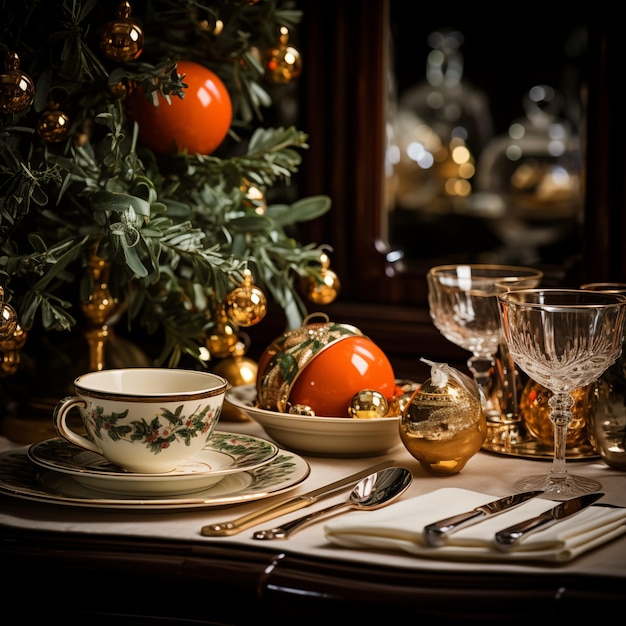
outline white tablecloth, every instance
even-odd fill
[[[229,520],[254,510],[269,500],[262,500],[246,504],[167,512],[81,508],[29,501],[5,495],[0,496],[0,524],[13,525],[21,528],[158,538],[245,545],[287,552],[309,554],[315,557],[426,570],[539,573],[562,572],[626,577],[626,536],[622,536],[565,564],[515,563],[489,562],[471,563],[421,558],[411,555],[344,548],[329,543],[324,536],[324,522],[319,522],[300,531],[287,540],[258,541],[251,538],[254,530],[276,526],[280,523],[347,498],[349,490],[316,503],[311,506],[273,521],[259,525],[232,537],[203,537],[199,529],[206,524]],[[515,458],[481,451],[469,460],[462,472],[454,476],[440,477],[427,474],[400,443],[389,454],[380,457],[348,459],[305,457],[312,471],[305,481],[288,494],[278,495],[275,500],[306,492],[388,458],[410,469],[414,477],[413,483],[399,502],[446,487],[459,487],[499,497],[514,493],[513,483],[521,475],[549,470],[549,461]],[[569,470],[601,481],[605,495],[603,501],[626,507],[626,473],[613,470],[599,460],[569,461]],[[251,422],[223,422],[219,430],[267,437],[259,425]],[[0,450],[20,447],[0,437]]]

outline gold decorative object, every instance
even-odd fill
[[[231,355],[221,360],[213,369],[215,373],[222,376],[229,382],[232,387],[237,386],[251,384],[255,384],[258,368],[257,363],[252,359],[245,356],[247,348],[246,342],[239,339],[233,347]]]
[[[330,269],[330,260],[327,254],[322,254],[320,258],[322,268],[320,272],[319,279],[312,276],[306,278],[304,286],[307,298],[312,302],[316,304],[329,304],[335,300],[340,290],[341,286],[340,281],[335,272]]]
[[[0,341],[0,378],[11,376],[17,372],[21,360],[19,350],[25,345],[27,337],[27,332],[17,325],[11,336],[4,340]]]
[[[265,215],[267,208],[267,202],[264,190],[253,184],[249,181],[244,179],[240,187],[241,192],[244,194],[243,204],[248,208],[254,208],[255,213],[259,215]]]
[[[525,385],[520,398],[520,409],[525,427],[530,435],[543,445],[552,446],[554,441],[553,425],[550,419],[550,408],[547,401],[552,397],[552,392],[531,379]],[[566,446],[572,448],[590,444],[589,440],[585,417],[590,408],[591,396],[593,384],[571,392],[575,402],[573,409],[573,417],[568,425],[566,439]]]
[[[110,264],[97,255],[94,245],[87,260],[88,270],[94,285],[92,294],[89,300],[81,305],[82,310],[88,321],[88,325],[85,334],[89,347],[90,356],[89,367],[90,371],[103,370],[105,365],[105,344],[111,337],[113,330],[109,326],[112,317],[118,308],[118,304],[113,298],[109,290],[108,281],[110,270]]]
[[[389,405],[387,400],[383,394],[375,390],[365,389],[356,393],[352,399],[348,411],[351,417],[358,419],[367,419],[385,417],[388,412]]]
[[[17,314],[14,308],[4,300],[4,288],[0,285],[0,341],[5,341],[11,339],[18,326]]]
[[[70,119],[68,115],[62,111],[58,109],[58,105],[51,103],[41,116],[37,124],[37,131],[43,140],[47,142],[54,143],[62,141],[68,136],[70,129]]]
[[[18,55],[14,52],[9,52],[6,57],[5,64],[5,73],[0,74],[0,112],[11,114],[18,113],[28,108],[33,102],[35,91],[34,83],[30,77],[20,70],[20,60]]]
[[[227,317],[223,307],[215,307],[215,323],[213,332],[206,338],[206,346],[212,356],[216,358],[227,358],[233,353],[239,340],[238,329]]]
[[[263,291],[254,285],[251,272],[245,269],[243,283],[227,295],[224,305],[224,311],[228,319],[240,326],[244,327],[248,327],[256,324],[264,318],[267,311],[267,301]]]
[[[280,30],[279,42],[277,46],[268,50],[265,57],[266,67],[265,76],[268,81],[277,84],[285,84],[289,83],[300,76],[302,71],[302,61],[300,53],[295,47],[288,45],[289,36],[289,32],[287,28],[283,26]]]
[[[487,435],[487,427],[476,382],[445,364],[431,363],[431,377],[416,391],[404,410],[400,424],[400,437],[407,450],[419,461],[421,466],[429,473],[442,476],[457,474],[464,468],[467,462],[481,447]]]
[[[138,58],[141,54],[144,44],[144,37],[142,29],[130,18],[131,10],[130,2],[124,1],[119,3],[116,14],[116,19],[106,25],[102,32],[100,40],[100,45],[101,49],[107,58],[115,62],[124,63]]]

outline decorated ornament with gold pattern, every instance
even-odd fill
[[[330,259],[326,254],[322,254],[320,258],[322,266],[318,276],[309,276],[304,279],[304,290],[307,298],[312,302],[316,304],[329,304],[335,300],[340,290],[341,286],[340,281],[335,272],[329,269],[330,263]]]
[[[144,43],[144,35],[142,29],[130,18],[131,12],[131,6],[129,2],[125,1],[119,3],[116,14],[116,19],[108,23],[104,28],[101,34],[100,41],[100,48],[107,58],[114,62],[125,63],[136,59],[142,54]]]
[[[242,284],[229,293],[226,297],[224,304],[224,310],[227,318],[239,326],[248,327],[257,324],[265,317],[267,310],[267,301],[263,291],[254,285],[250,270],[245,270]]]
[[[18,55],[14,52],[8,52],[5,61],[5,69],[4,73],[0,74],[0,113],[13,114],[21,112],[28,108],[32,104],[35,93],[35,88],[32,79],[25,73],[20,70],[20,60]]]
[[[421,360],[431,365],[431,377],[416,391],[404,410],[400,426],[400,436],[404,445],[411,455],[417,459],[425,470],[432,474],[443,476],[457,474],[464,468],[468,460],[479,451],[486,438],[487,428],[478,388],[474,380],[446,364]]]
[[[44,141],[51,143],[55,143],[63,141],[68,136],[70,129],[70,119],[68,115],[59,109],[57,104],[53,103],[49,103],[46,109],[42,114],[37,124],[37,132]]]
[[[330,322],[326,314],[316,313],[306,317],[301,327],[286,332],[275,340],[265,349],[260,358],[256,384],[258,408],[285,413],[289,412],[326,417],[351,418],[350,407],[355,396],[365,389],[370,402],[374,401],[374,392],[379,393],[387,401],[394,396],[396,390],[393,368],[383,351],[357,328],[352,325]],[[325,321],[313,321],[317,315]],[[359,411],[365,405],[359,404]]]
[[[277,46],[268,50],[265,55],[265,77],[269,82],[277,84],[287,84],[299,77],[302,71],[302,62],[300,53],[295,47],[288,45],[289,36],[289,32],[287,28],[283,26],[280,30],[279,42]]]

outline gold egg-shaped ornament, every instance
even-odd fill
[[[554,427],[550,418],[551,412],[548,402],[553,394],[547,388],[531,379],[529,379],[525,385],[520,396],[519,407],[523,422],[528,432],[535,440],[549,448],[554,448]],[[574,399],[574,404],[572,408],[572,418],[569,423],[566,434],[566,449],[574,448],[591,445],[587,428],[586,415],[590,412],[594,383],[585,387],[574,390],[571,394]]]
[[[248,327],[257,324],[265,317],[267,310],[267,301],[263,291],[253,284],[251,272],[247,269],[244,273],[244,279],[241,285],[229,293],[226,298],[224,304],[224,312],[229,320],[242,327]]]
[[[116,19],[105,25],[100,37],[100,47],[102,51],[109,60],[120,63],[125,63],[136,59],[141,55],[144,45],[144,35],[142,29],[130,18],[131,12],[131,6],[129,2],[125,1],[119,3],[116,14]]]
[[[35,88],[32,79],[25,73],[20,70],[20,60],[18,55],[13,52],[9,52],[5,60],[5,72],[0,75],[0,113],[13,114],[21,112],[28,108],[33,103],[35,92]]]
[[[476,383],[464,374],[446,364],[429,362],[431,366],[431,375],[414,394],[404,409],[399,427],[401,441],[412,456],[418,460],[423,469],[434,475],[445,476],[457,474],[464,468],[469,459],[479,451],[487,437],[487,426]]]

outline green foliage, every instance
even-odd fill
[[[243,279],[243,270],[250,269],[255,283],[284,309],[290,326],[300,324],[307,310],[294,285],[298,276],[317,275],[324,246],[302,245],[289,235],[296,223],[314,219],[330,209],[330,199],[321,196],[302,199],[291,204],[270,204],[262,215],[246,196],[247,186],[254,185],[266,191],[288,186],[301,163],[300,150],[308,148],[306,135],[295,128],[262,128],[262,109],[272,103],[257,53],[276,44],[280,24],[295,28],[301,16],[288,3],[263,0],[253,3],[218,0],[206,4],[192,0],[157,0],[132,3],[131,18],[141,25],[147,40],[139,60],[114,65],[101,53],[97,39],[102,28],[114,19],[118,1],[72,0],[1,0],[0,56],[12,51],[20,55],[20,69],[35,81],[35,102],[24,112],[0,115],[0,281],[25,330],[70,331],[76,326],[77,311],[93,292],[86,261],[94,253],[111,264],[109,288],[123,306],[129,327],[137,325],[150,334],[160,331],[164,341],[158,361],[175,366],[185,354],[201,360],[201,349],[214,321],[215,306]],[[197,61],[217,73],[227,86],[233,103],[233,121],[226,147],[210,155],[156,156],[138,142],[138,127],[130,122],[116,87],[141,84],[145,91],[156,90],[168,98],[184,97],[186,85],[175,69],[178,60]],[[71,134],[61,143],[45,143],[36,130],[37,120],[52,101],[71,119]],[[216,35],[217,20],[222,20],[223,30]]]

